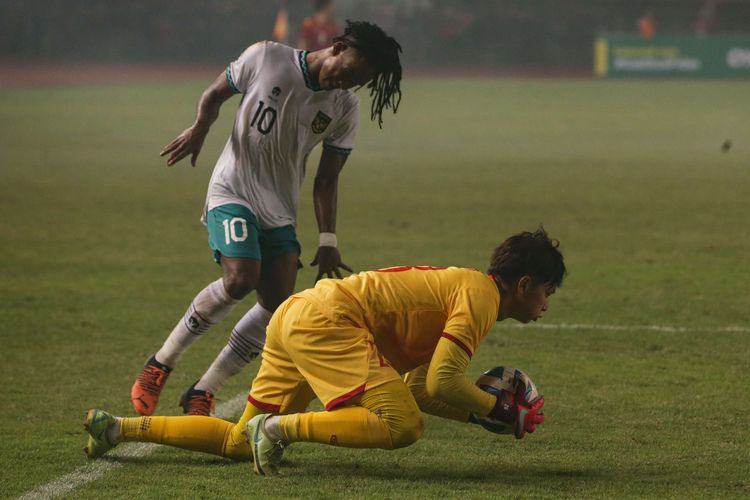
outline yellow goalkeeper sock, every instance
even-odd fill
[[[121,418],[121,435],[122,441],[134,441],[159,443],[190,450],[203,452],[221,456],[227,456],[224,452],[224,444],[235,424],[215,417],[195,416],[178,416],[174,417],[160,416],[152,417]],[[249,444],[246,453],[250,455]],[[228,458],[242,459],[232,456]]]
[[[246,428],[247,421],[257,415],[267,412],[258,408],[248,402],[245,409],[239,420],[230,430],[225,441],[223,451],[223,456],[240,461],[247,461],[252,460],[252,452],[247,439]]]

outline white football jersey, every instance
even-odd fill
[[[307,73],[306,52],[273,42],[266,41],[253,44],[226,68],[227,83],[237,92],[243,94],[236,116],[232,134],[217,162],[209,184],[206,206],[206,211],[230,203],[237,203],[245,206],[255,214],[262,229],[275,228],[295,223],[299,193],[304,177],[306,160],[313,147],[323,141],[323,147],[347,156],[353,148],[358,122],[358,97],[348,90],[325,91],[317,89]]]

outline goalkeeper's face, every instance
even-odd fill
[[[549,305],[549,297],[556,292],[556,287],[551,283],[543,283],[535,282],[530,276],[525,276],[519,279],[516,289],[517,303],[516,313],[513,317],[524,324],[541,318],[548,309]]]

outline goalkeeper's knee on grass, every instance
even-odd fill
[[[278,419],[267,419],[267,426],[278,426],[278,434],[270,432],[274,439],[281,439],[288,443],[300,441],[314,442],[346,447],[393,449],[406,447],[417,441],[423,433],[424,423],[419,407],[407,387],[400,379],[365,391],[360,397],[356,405],[346,406],[330,411],[292,414],[282,416]]]
[[[388,424],[389,430],[391,435],[392,449],[403,448],[411,445],[421,438],[424,430],[424,422],[421,415],[416,415],[416,418],[411,418],[396,425],[392,424]]]

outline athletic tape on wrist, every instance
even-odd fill
[[[337,238],[335,233],[325,232],[319,234],[319,246],[333,247],[337,247]]]

